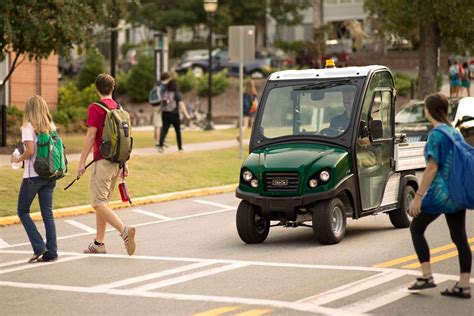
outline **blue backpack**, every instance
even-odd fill
[[[447,181],[449,194],[454,203],[456,203],[461,208],[474,209],[474,187],[473,183],[474,175],[474,147],[473,147],[466,143],[459,133],[454,137],[445,130],[441,129],[436,129],[445,135],[453,144],[453,157],[452,166]]]

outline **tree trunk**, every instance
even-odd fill
[[[437,91],[436,82],[437,82],[438,64],[439,53],[438,49],[440,45],[440,35],[436,21],[431,23],[427,23],[420,26],[420,38],[419,61],[418,86],[418,93],[417,97],[420,99],[424,99],[428,95]]]

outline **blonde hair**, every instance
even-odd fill
[[[252,80],[248,80],[246,83],[246,87],[245,92],[250,94],[253,95],[257,95],[257,92],[254,81]]]
[[[36,133],[44,132],[50,132],[57,129],[52,119],[48,106],[46,102],[42,97],[38,95],[34,95],[26,101],[25,112],[23,118],[23,124],[30,123],[33,127]]]

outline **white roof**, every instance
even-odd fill
[[[383,69],[388,70],[387,66],[375,65],[370,65],[372,66],[352,67],[332,68],[316,69],[294,70],[288,70],[276,72],[270,75],[269,80],[290,80],[305,79],[318,78],[316,79],[325,78],[337,78],[358,77],[367,76],[369,72],[376,70]]]

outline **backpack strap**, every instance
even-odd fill
[[[93,104],[98,106],[103,109],[107,113],[111,111],[111,110],[104,102],[100,101],[97,101],[93,103]],[[114,100],[114,101],[117,105],[118,110],[119,109],[123,108],[120,103]]]

